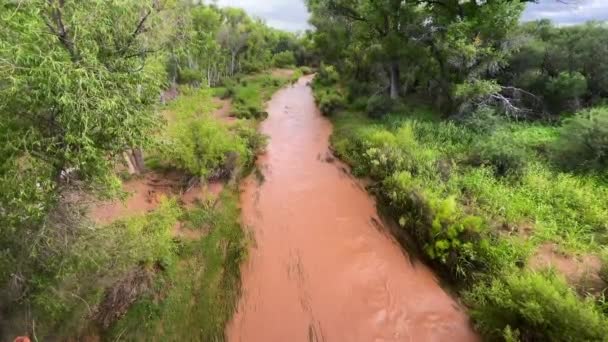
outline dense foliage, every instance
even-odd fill
[[[225,279],[225,293],[216,282],[203,288],[215,304],[201,306],[201,314],[210,320],[201,340],[217,339],[230,312],[238,288],[238,265],[243,248],[234,202],[226,203],[227,214],[217,224],[221,229],[199,242],[206,250],[180,255],[181,242],[172,232],[179,221],[187,221],[187,209],[172,199],[166,200],[152,213],[101,227],[88,219],[88,202],[110,198],[126,198],[120,187],[124,169],[137,173],[148,167],[168,169],[197,180],[238,178],[250,168],[256,154],[265,146],[265,138],[256,132],[254,123],[245,121],[227,125],[210,116],[217,107],[213,94],[219,90],[196,89],[225,84],[226,97],[234,97],[236,116],[251,118],[263,117],[263,103],[272,92],[290,80],[262,75],[249,78],[244,74],[264,71],[273,66],[291,67],[311,59],[302,45],[310,43],[310,38],[276,30],[240,10],[177,0],[74,1],[54,0],[16,1],[0,0],[0,189],[0,339],[8,340],[25,333],[43,340],[59,340],[107,331],[140,295],[164,296],[172,280],[189,274],[177,266],[177,259],[190,258],[207,270],[202,282]],[[105,290],[135,283],[125,302],[114,309],[113,297]],[[160,107],[179,92],[181,98],[165,108]],[[230,244],[234,253],[225,254],[224,242]],[[206,258],[213,258],[214,265],[201,265]]]
[[[522,341],[544,341],[605,340],[608,321],[605,308],[606,282],[591,286],[558,266],[556,270],[539,272],[537,262],[542,249],[552,245],[571,263],[581,257],[601,259],[602,269],[590,271],[595,278],[605,278],[607,264],[605,244],[608,240],[608,185],[606,139],[606,59],[601,57],[606,47],[606,23],[558,27],[547,21],[518,24],[525,1],[416,1],[310,0],[316,52],[323,61],[313,85],[316,99],[323,113],[330,115],[336,127],[331,141],[337,154],[351,165],[354,174],[373,179],[373,188],[385,209],[413,240],[424,258],[459,288],[479,331],[489,340]]]

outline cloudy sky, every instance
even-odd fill
[[[523,21],[547,18],[557,23],[564,25],[570,25],[580,23],[591,20],[608,20],[608,0],[565,0],[561,2],[567,2],[570,4],[564,4],[554,0],[542,0],[537,4],[529,4],[523,17]]]
[[[548,18],[557,23],[565,25],[574,24],[591,20],[608,20],[608,0],[561,0],[572,4],[566,4],[560,3],[556,0],[540,0],[538,4],[529,4],[523,18],[526,21],[542,18]],[[264,18],[270,26],[292,31],[303,30],[307,28],[307,24],[308,14],[305,6],[301,0],[218,0],[218,3],[223,6],[231,6],[244,8],[250,13],[256,16]]]

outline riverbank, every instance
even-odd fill
[[[404,103],[379,115],[380,119],[371,119],[356,102],[348,103],[336,84],[329,88],[322,84],[316,86],[319,101],[325,103],[335,128],[331,143],[338,156],[351,166],[354,174],[372,180],[371,188],[389,214],[413,240],[420,253],[445,279],[458,288],[472,315],[480,332],[490,339],[507,339],[516,337],[526,341],[540,335],[550,339],[578,339],[601,340],[606,336],[604,292],[607,286],[605,251],[608,211],[605,199],[608,192],[608,185],[600,177],[562,172],[552,167],[547,159],[547,149],[557,137],[557,128],[548,125],[520,123],[493,123],[489,118],[466,124],[441,119],[439,114],[422,105]]]

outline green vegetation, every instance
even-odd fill
[[[257,132],[255,120],[228,121],[212,116],[219,103],[212,95],[233,99],[235,115],[245,118],[263,118],[263,103],[291,78],[268,76],[273,65],[297,66],[311,59],[302,44],[310,45],[310,38],[276,30],[247,15],[243,10],[178,0],[146,1],[0,1],[0,221],[0,339],[4,341],[25,334],[39,340],[66,340],[101,335],[104,339],[154,340],[159,339],[222,340],[224,326],[234,308],[239,286],[239,265],[245,254],[245,240],[238,221],[237,190],[230,185],[216,204],[202,203],[192,210],[174,198],[164,199],[155,210],[144,216],[128,217],[106,225],[94,224],[88,216],[90,201],[126,198],[120,179],[136,180],[148,168],[177,173],[191,185],[209,180],[221,180],[233,184],[250,170],[257,153],[263,149],[267,140]],[[176,227],[189,230],[188,239],[179,234]]]
[[[376,121],[361,113],[346,111],[333,115],[335,127],[332,143],[338,155],[352,166],[354,174],[375,179],[377,193],[389,212],[414,239],[425,257],[448,278],[460,286],[482,332],[495,337],[509,326],[523,338],[531,336],[550,339],[564,332],[572,321],[565,319],[551,324],[555,315],[578,317],[580,310],[593,317],[592,327],[575,330],[563,336],[563,340],[576,337],[581,330],[600,337],[608,318],[598,313],[592,300],[580,300],[558,277],[546,278],[542,275],[527,275],[522,270],[537,247],[548,242],[555,243],[572,254],[598,253],[608,238],[608,205],[604,199],[608,197],[608,184],[598,176],[566,173],[554,165],[551,146],[559,142],[559,129],[530,123],[504,124],[488,135],[487,131],[478,132],[462,124],[442,121],[428,109],[412,106]],[[514,317],[509,310],[524,311],[537,300],[540,306],[556,306],[561,309],[541,311]],[[530,290],[526,297],[530,303],[510,297],[511,291]],[[545,282],[562,292],[538,297],[536,292],[551,291],[542,287]],[[505,303],[489,291],[504,291]],[[485,310],[495,310],[505,315],[489,316]],[[563,291],[570,295],[561,303]],[[512,289],[504,286],[521,286],[522,290]]]
[[[105,336],[108,340],[122,339],[140,341],[184,340],[215,341],[223,340],[225,325],[232,316],[240,291],[240,265],[246,256],[246,240],[239,223],[238,194],[234,189],[227,189],[220,198],[221,204],[216,207],[211,203],[200,203],[194,209],[184,210],[181,223],[201,231],[202,238],[194,240],[177,240],[173,242],[175,249],[175,256],[180,261],[163,270],[163,276],[156,279],[153,286],[156,291],[147,294],[136,303],[123,318],[118,321]]]
[[[308,2],[315,28],[313,48],[323,61],[312,87],[322,112],[331,116],[335,127],[332,144],[338,156],[351,165],[353,174],[374,180],[373,189],[388,214],[410,235],[423,257],[457,288],[470,310],[477,329],[489,340],[520,341],[593,341],[606,340],[608,320],[606,305],[607,282],[591,295],[565,268],[539,272],[534,262],[545,245],[555,246],[570,263],[578,256],[602,258],[603,267],[593,276],[606,278],[607,261],[604,246],[608,241],[607,113],[608,67],[596,57],[606,49],[607,26],[601,22],[559,28],[547,21],[518,24],[525,1],[384,1],[312,0]]]
[[[511,274],[503,279],[496,279],[490,284],[477,286],[466,296],[466,300],[472,303],[473,307],[472,316],[480,323],[479,328],[485,335],[494,339],[503,338],[508,341],[507,335],[516,336],[522,341],[537,340],[566,341],[603,341],[608,335],[608,327],[605,318],[589,299],[581,301],[573,291],[561,280],[554,275],[546,275],[527,272],[520,274]]]
[[[242,78],[238,84],[231,84],[227,85],[228,93],[233,95],[233,113],[237,118],[256,119],[264,119],[267,115],[264,108],[265,104],[277,90],[289,81],[289,77],[285,76],[254,75]]]
[[[169,123],[161,138],[162,143],[156,154],[152,154],[148,161],[149,165],[166,169],[177,169],[204,179],[230,179],[234,175],[239,175],[251,166],[255,157],[265,145],[265,138],[256,131],[253,123],[244,121],[229,126],[212,117],[211,113],[215,108],[210,89],[192,89],[167,106],[166,111]]]

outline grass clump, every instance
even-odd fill
[[[238,84],[228,86],[232,88],[233,98],[233,115],[239,118],[250,119],[264,119],[267,115],[264,109],[264,105],[278,89],[290,81],[289,77],[282,77],[260,74],[242,78]]]
[[[561,279],[553,274],[528,272],[513,273],[503,278],[498,278],[488,284],[479,284],[465,294],[465,301],[472,307],[471,314],[476,323],[477,328],[488,338],[495,340],[508,340],[506,336],[518,336],[515,340],[528,341],[605,341],[608,334],[608,318],[601,313],[591,299],[581,300],[573,290]]]
[[[235,189],[228,189],[222,193],[220,200],[221,204],[215,207],[203,204],[186,212],[182,218],[185,224],[192,227],[207,227],[209,233],[199,239],[178,241],[179,249],[179,262],[165,272],[166,276],[155,284],[158,292],[149,294],[138,301],[121,320],[116,323],[106,334],[106,338],[113,340],[117,338],[139,341],[186,340],[193,341],[223,341],[225,326],[233,314],[238,298],[240,286],[240,264],[246,256],[246,240],[239,222],[238,196]]]

